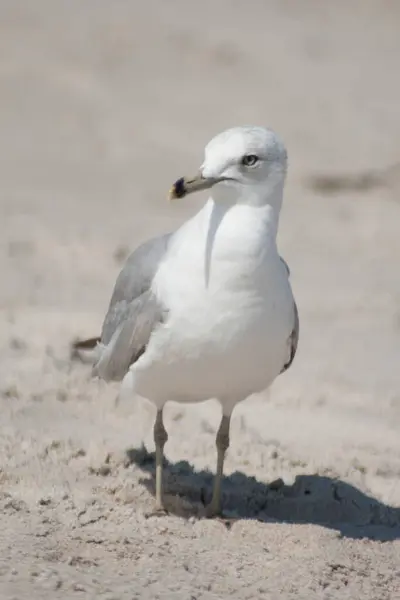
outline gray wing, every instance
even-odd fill
[[[285,260],[281,257],[280,258],[281,262],[283,263],[286,269],[288,276],[290,276],[290,270],[288,265]]]
[[[296,302],[294,302],[294,326],[289,339],[290,349],[289,359],[284,365],[280,373],[285,372],[291,365],[295,357],[297,351],[299,336],[299,317]]]
[[[297,351],[299,336],[299,317],[298,310],[295,300],[294,303],[294,325],[289,339],[290,351],[288,361],[284,365],[280,373],[285,372],[291,365],[293,361]],[[290,271],[289,267],[284,259],[281,256],[280,258],[286,269],[289,277],[290,275]]]
[[[155,327],[164,321],[166,313],[165,309],[151,291],[151,284],[159,264],[167,249],[172,234],[169,233],[146,242],[137,248],[128,258],[116,281],[107,313],[103,324],[99,349],[98,361],[93,368],[93,373],[107,380],[121,380],[130,367],[143,353]]]

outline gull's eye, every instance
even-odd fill
[[[252,167],[256,166],[259,161],[260,160],[258,156],[254,154],[248,154],[250,155],[245,155],[243,156],[241,161],[242,165],[243,165],[247,167]]]

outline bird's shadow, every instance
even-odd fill
[[[263,522],[279,522],[309,524],[317,524],[338,531],[341,536],[356,539],[366,538],[379,541],[392,541],[400,538],[400,508],[389,506],[366,494],[354,486],[339,479],[314,474],[308,475],[298,475],[292,485],[286,485],[280,479],[268,484],[237,470],[230,475],[223,477],[222,486],[223,500],[223,510],[228,522],[239,519],[248,519]],[[186,461],[172,462],[164,459],[164,482],[165,504],[169,513],[186,518],[193,516],[200,517],[204,515],[204,506],[210,501],[214,475],[208,470],[197,471]],[[128,464],[135,465],[148,475],[142,478],[141,483],[155,496],[155,455],[143,446],[139,448],[131,448],[126,451]]]

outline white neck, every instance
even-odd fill
[[[206,212],[210,215],[209,227],[216,233],[218,227],[229,213],[238,219],[242,216],[251,214],[258,220],[272,242],[276,239],[283,196],[284,180],[282,177],[278,177],[271,181],[268,187],[257,185],[252,186],[252,188],[245,188],[241,186],[225,184],[214,186],[212,195],[209,199],[205,207]],[[246,218],[243,222],[243,226],[247,227]],[[240,227],[240,219],[238,223]]]

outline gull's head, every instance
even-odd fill
[[[227,199],[232,202],[246,202],[258,205],[269,204],[275,198],[281,198],[287,167],[287,154],[285,146],[277,134],[271,130],[263,127],[238,127],[221,132],[206,145],[204,161],[200,168],[198,173],[191,177],[183,177],[177,180],[170,191],[170,198],[180,198],[193,192],[212,188],[212,196],[215,201]]]

